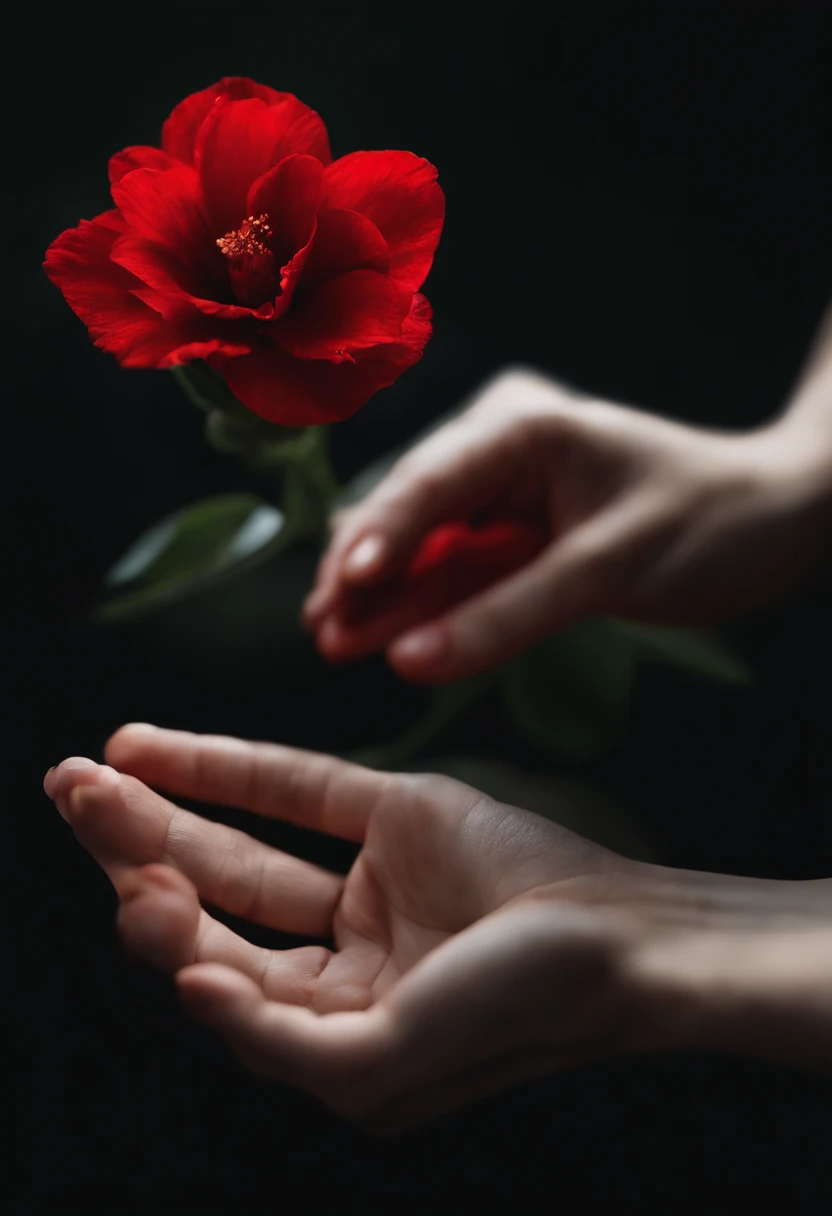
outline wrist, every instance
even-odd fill
[[[832,1071],[832,932],[825,935],[796,932],[762,936],[754,943],[743,942],[742,948],[727,952],[702,983],[706,995],[707,1015],[702,1024],[703,1032],[701,1046],[711,1050],[755,1057],[804,1068]]]
[[[761,1058],[801,1067],[832,1072],[832,890],[829,882],[764,882],[702,874],[701,880],[717,879],[710,893],[697,879],[692,888],[712,906],[690,914],[680,898],[672,931],[647,929],[631,954],[629,971],[643,1003],[653,1049],[702,1050]],[[667,873],[680,892],[691,887],[690,876],[680,871],[681,881]]]
[[[807,521],[826,527],[832,520],[832,443],[814,410],[801,408],[799,402],[784,415],[758,432],[752,439],[764,467],[771,476],[772,483],[784,502],[803,514]]]

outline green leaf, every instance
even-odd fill
[[[506,707],[511,721],[520,734],[546,754],[556,752],[574,759],[588,759],[600,752],[623,722],[631,691],[635,666],[635,651],[631,641],[613,630],[603,621],[591,621],[547,639],[502,668]]]
[[[624,722],[638,664],[644,661],[656,661],[682,668],[706,679],[733,684],[747,684],[752,676],[743,661],[712,635],[690,630],[647,626],[600,618],[548,639],[503,668],[506,705],[511,721],[522,736],[546,753],[554,752],[583,761],[601,752]]]
[[[120,618],[163,603],[218,576],[262,558],[284,544],[288,534],[282,513],[253,494],[238,493],[216,496],[193,504],[160,521],[141,536],[108,572],[104,582],[116,595],[101,602],[92,612],[96,620]]]
[[[659,661],[689,670],[705,678],[730,684],[749,684],[753,674],[745,662],[712,634],[692,630],[649,626],[618,620],[610,620],[605,624],[631,643],[638,659]]]

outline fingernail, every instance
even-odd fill
[[[397,640],[394,645],[394,654],[397,661],[402,660],[408,663],[433,664],[445,657],[449,649],[449,645],[445,630],[438,627],[432,627],[413,632]]]
[[[360,541],[354,549],[349,552],[344,563],[344,571],[349,575],[356,575],[360,576],[379,566],[384,558],[384,543],[381,537],[376,535],[370,535]]]
[[[43,787],[48,797],[53,799],[60,814],[65,820],[69,821],[68,807],[72,805],[73,796],[79,788],[77,786],[58,794],[59,773],[74,772],[96,769],[98,779],[102,784],[117,785],[121,780],[121,774],[109,765],[99,765],[93,760],[83,757],[70,757],[59,765],[51,767],[45,775]]]
[[[43,786],[45,792],[55,803],[56,807],[64,820],[69,822],[66,799],[63,795],[56,796],[59,777],[59,772],[70,772],[83,770],[95,766],[95,762],[85,757],[71,757],[61,762],[60,766],[54,766],[49,769],[44,779]]]
[[[74,771],[95,766],[95,761],[82,757],[72,757],[63,761],[60,766],[51,766],[44,777],[43,786],[46,795],[52,798],[58,782],[58,769],[65,771]]]

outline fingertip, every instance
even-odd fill
[[[391,643],[386,652],[389,664],[399,673],[410,679],[417,679],[431,682],[445,678],[452,655],[452,646],[449,631],[440,625],[432,625],[405,633]]]
[[[122,776],[108,765],[100,765],[87,757],[68,757],[57,768],[49,769],[44,779],[43,789],[54,802],[59,812],[65,820],[69,821],[70,815],[82,809],[91,792],[105,788],[113,788],[119,785]]]
[[[117,765],[124,762],[125,758],[133,752],[135,748],[150,740],[154,736],[158,734],[159,728],[150,723],[142,722],[130,722],[119,727],[107,741],[104,748],[104,754],[106,759],[113,762]]]
[[[323,589],[316,589],[308,595],[301,608],[301,623],[308,631],[313,631],[327,611],[329,596]]]
[[[336,662],[342,657],[343,647],[343,640],[342,631],[337,620],[331,616],[324,618],[316,633],[315,640],[316,646],[320,654],[329,661]]]
[[[388,563],[389,555],[387,542],[379,533],[374,533],[363,536],[347,553],[342,562],[342,574],[347,581],[359,583],[371,580],[379,574]]]
[[[160,728],[155,725],[145,722],[136,721],[123,724],[111,737],[111,740],[121,737],[145,737],[156,734]]]
[[[58,779],[58,770],[57,766],[51,766],[47,771],[43,779],[43,787],[44,791],[50,799],[53,798]]]

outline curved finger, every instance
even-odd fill
[[[159,861],[175,867],[192,880],[203,899],[240,917],[287,932],[323,936],[331,934],[333,914],[343,891],[343,879],[338,875],[274,849],[240,831],[193,814],[155,793],[136,778],[91,763],[84,769],[58,767],[52,789],[81,845],[87,848],[115,883],[120,868]]]
[[[117,921],[120,936],[130,951],[150,964],[172,974],[193,963],[213,963],[231,967],[253,980],[268,998],[292,1004],[306,1005],[312,997],[318,978],[329,960],[330,952],[323,947],[311,946],[282,951],[272,951],[252,944],[209,915],[200,905],[196,888],[182,874],[168,866],[152,864],[122,871],[116,884],[120,902]]]
[[[432,620],[486,587],[508,576],[531,560],[545,544],[546,535],[543,529],[527,521],[499,521],[476,530],[462,524],[450,524],[431,533],[404,574],[381,585],[348,589],[331,614],[323,620],[316,637],[317,648],[331,661],[345,661],[381,651],[400,634],[416,625]],[[458,533],[455,543],[444,544],[445,538],[453,542],[452,532]]]
[[[522,499],[534,491],[527,478],[539,452],[539,428],[528,421],[545,419],[547,432],[556,419],[561,426],[572,414],[572,393],[527,367],[503,368],[477,389],[469,404],[454,419],[437,428],[402,457],[364,500],[353,506],[338,527],[319,566],[315,586],[304,607],[305,625],[314,630],[332,609],[345,585],[367,585],[382,581],[403,568],[423,536],[445,519],[469,515],[489,506],[502,507],[508,487],[518,488],[517,474],[526,471],[519,484]]]
[[[252,742],[229,737],[170,730],[139,722],[122,726],[105,745],[105,755],[110,765],[170,793],[211,803],[229,805],[267,817],[280,818],[307,828],[361,842],[372,807],[386,783],[386,775],[319,753],[263,742]]]
[[[524,429],[513,425],[511,419],[484,420],[466,415],[435,433],[401,459],[367,499],[358,505],[334,536],[320,565],[314,589],[305,608],[306,625],[313,629],[332,608],[345,585],[370,585],[391,577],[405,566],[425,536],[444,520],[467,517],[499,501],[516,477],[517,466],[529,439]]]

